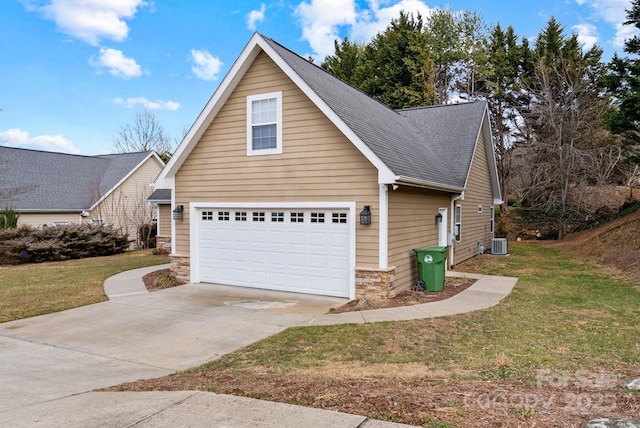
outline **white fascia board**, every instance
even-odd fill
[[[497,164],[493,147],[493,138],[490,123],[488,104],[485,103],[485,107],[479,129],[477,135],[474,150],[465,181],[465,188],[468,187],[468,182],[478,146],[480,135],[482,134],[484,141],[484,147],[487,160],[493,196],[493,203],[498,204],[502,202],[498,178],[497,168]]]
[[[271,47],[262,37],[258,37],[257,42],[262,49],[278,66],[324,114],[356,147],[374,166],[378,171],[378,178],[379,184],[390,184],[394,183],[393,179],[395,175],[391,170],[354,132],[309,86]]]
[[[485,148],[489,166],[489,170],[494,198],[494,204],[498,204],[502,203],[502,196],[499,182],[496,157],[495,156],[495,151],[493,147],[493,137],[490,122],[490,114],[488,104],[486,104],[482,129],[485,144]]]
[[[120,186],[133,174],[144,164],[146,163],[148,159],[152,158],[160,163],[161,169],[164,164],[161,159],[157,156],[155,152],[152,152],[148,155],[125,175],[119,182],[108,191],[97,201],[87,210],[91,211],[94,209]]]
[[[166,166],[158,177],[155,184],[156,188],[170,188],[171,182],[166,178],[175,176],[179,169],[216,116],[259,53],[261,49],[257,42],[263,38],[257,33],[254,34],[232,66],[195,121],[169,161]]]
[[[19,213],[23,213],[27,214],[32,213],[79,213],[90,210],[86,208],[81,208],[59,209],[23,209],[15,208],[15,211]]]
[[[403,184],[415,187],[419,187],[434,190],[448,192],[458,193],[462,192],[467,189],[463,187],[452,186],[448,186],[433,182],[425,181],[403,176],[395,176],[395,182],[399,184]]]

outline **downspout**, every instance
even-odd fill
[[[455,233],[455,202],[459,200],[464,200],[464,196],[465,192],[463,190],[459,195],[451,198],[450,218],[450,236],[452,237],[451,244],[449,248],[449,257],[450,263],[449,261],[448,267],[455,268],[455,252],[454,248],[455,244],[455,239],[453,238]]]

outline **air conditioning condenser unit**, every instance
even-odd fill
[[[507,253],[507,239],[505,238],[493,238],[492,241],[492,254],[495,255],[506,255]]]

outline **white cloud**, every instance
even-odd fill
[[[129,33],[129,28],[125,20],[133,18],[138,9],[146,4],[144,0],[21,0],[28,10],[37,11],[43,14],[45,18],[54,21],[58,30],[93,45],[98,45],[101,39],[109,39],[115,41],[124,41]]]
[[[20,148],[27,148],[40,150],[51,151],[75,154],[81,154],[80,150],[75,147],[72,142],[61,135],[42,135],[34,137],[30,137],[28,132],[18,128],[0,131],[0,142],[6,146]]]
[[[117,97],[112,100],[116,104],[124,105],[129,108],[134,108],[137,104],[141,105],[150,110],[168,110],[172,111],[176,110],[180,108],[180,104],[176,102],[170,101],[163,101],[159,100],[153,101],[147,99],[143,97],[132,97],[124,99],[120,97]]]
[[[594,25],[586,23],[581,24],[573,25],[572,30],[578,35],[578,40],[583,46],[585,50],[591,49],[598,41],[598,36],[597,27]]]
[[[373,0],[367,1],[368,8],[359,9],[354,0],[311,0],[302,2],[295,8],[295,13],[302,28],[302,38],[308,41],[314,52],[313,56],[322,59],[334,52],[334,41],[340,38],[340,27],[350,26],[349,37],[358,42],[366,42],[388,26],[392,19],[397,18],[401,10],[415,15],[419,13],[424,17],[428,16],[432,11],[423,0],[406,0],[396,1],[391,4],[387,1]],[[386,7],[381,7],[380,3],[385,5],[390,4]]]
[[[586,5],[591,8],[595,19],[602,20],[614,27],[616,31],[615,35],[610,42],[614,47],[618,48],[624,46],[624,41],[638,32],[631,26],[624,26],[623,24],[626,20],[626,10],[631,9],[631,0],[576,0],[577,4],[582,6]]]
[[[636,28],[632,26],[624,26],[621,24],[615,27],[617,28],[616,34],[612,42],[613,46],[617,48],[621,48],[624,47],[626,41],[636,35],[640,35],[640,34]]]
[[[362,41],[367,41],[371,39],[380,32],[385,30],[393,19],[397,19],[401,11],[415,15],[420,14],[424,19],[431,14],[433,9],[429,8],[422,0],[402,0],[385,8],[379,8],[376,2],[370,1],[371,13],[362,13],[352,29],[352,36],[355,40]]]
[[[108,69],[110,74],[127,79],[133,77],[139,77],[142,73],[141,68],[134,59],[125,57],[122,51],[109,48],[100,48],[99,59],[96,61],[92,59],[90,62],[94,67],[104,67]]]
[[[215,57],[208,52],[203,50],[191,49],[191,59],[193,62],[192,70],[195,75],[200,78],[207,81],[216,80],[223,64],[219,58]]]
[[[296,7],[295,12],[299,23],[302,27],[302,38],[308,41],[315,55],[323,60],[326,55],[333,53],[334,41],[339,38],[339,26],[352,25],[356,22],[358,16],[354,0],[310,0],[310,2],[303,1]]]
[[[255,31],[256,29],[256,23],[264,21],[264,15],[266,10],[266,6],[263,2],[259,10],[253,10],[248,13],[247,18],[247,29]]]

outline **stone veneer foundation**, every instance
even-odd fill
[[[395,266],[387,268],[372,268],[356,267],[355,277],[356,295],[356,299],[388,300],[396,296],[397,292],[394,282],[395,280]]]
[[[171,250],[171,237],[157,236],[156,237],[156,248],[158,248],[162,250],[170,252]]]
[[[190,281],[190,257],[176,254],[172,254],[170,257],[170,273],[179,279],[186,281]]]

